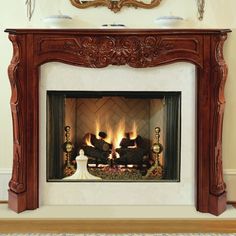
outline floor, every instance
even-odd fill
[[[155,234],[157,233],[152,234],[148,234],[144,233],[140,234],[135,234],[137,233],[132,234],[128,233],[129,234],[108,234],[110,235],[97,233],[87,234],[88,233],[82,234],[60,234],[53,234],[55,233],[49,234],[42,234],[38,233],[32,234],[20,234],[22,235],[16,234],[1,234],[0,232],[0,236],[236,236],[236,234],[232,233],[227,234],[209,233],[195,233],[197,234],[189,233],[174,233],[166,234],[168,233]]]
[[[107,233],[108,236],[114,233],[200,233],[236,233],[236,209],[233,205],[228,205],[227,210],[221,215],[217,217],[209,214],[204,214],[196,211],[194,206],[42,206],[38,209],[33,211],[28,211],[18,214],[8,209],[8,204],[0,204],[0,232],[3,233],[54,233]]]

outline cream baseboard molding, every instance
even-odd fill
[[[228,201],[232,202],[236,202],[236,190],[235,186],[236,182],[236,169],[224,169],[224,177],[227,187],[227,191]],[[0,201],[6,201],[8,198],[7,189],[8,191],[8,184],[11,177],[11,172],[12,172],[11,168],[0,168]]]
[[[10,180],[11,176],[12,170],[11,168],[0,168],[0,201],[6,201],[8,198],[8,192],[7,194],[8,188],[8,184]]]
[[[227,186],[227,197],[228,201],[232,202],[236,202],[236,190],[235,186],[236,182],[236,169],[224,169],[224,179]]]
[[[0,174],[4,174],[2,175],[6,174],[7,175],[12,173],[12,169],[10,168],[0,168]]]
[[[236,169],[224,169],[224,175],[236,175]]]

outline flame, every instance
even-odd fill
[[[100,118],[96,119],[95,124],[95,134],[97,139],[101,138],[99,136],[99,134],[100,130],[101,132],[100,127],[100,119],[98,119]]]
[[[113,144],[113,147],[114,149],[120,147],[120,143],[123,137],[124,139],[125,135],[125,120],[123,119],[121,119],[117,126],[116,130],[113,130],[109,123],[106,124],[106,131],[107,137],[103,140],[106,141],[108,143]],[[99,135],[98,135],[101,130],[100,129],[100,123],[97,119],[96,121],[96,137],[99,138],[100,138]]]
[[[106,124],[106,131],[107,137],[104,139],[106,142],[111,144],[112,142],[113,132],[111,126],[108,124]]]
[[[90,141],[91,137],[91,134],[87,134],[85,138],[85,144],[88,146],[93,146]]]
[[[133,123],[132,132],[130,132],[130,139],[136,139],[137,137],[137,126],[135,120]]]
[[[115,134],[113,138],[113,147],[116,148],[120,147],[120,143],[121,141],[125,136],[125,121],[123,118],[119,123]]]
[[[111,156],[115,155],[117,159],[118,158],[120,157],[118,153],[116,153],[115,149],[120,147],[120,143],[121,141],[125,136],[125,120],[124,118],[120,120],[116,128],[117,129],[112,128],[108,122],[107,121],[105,131],[108,137],[104,138],[104,141],[113,145],[112,149],[112,153],[110,154],[109,159],[110,159],[114,158]],[[130,139],[136,139],[137,135],[137,126],[135,121],[134,120],[132,127],[132,129],[130,133]],[[100,120],[98,119],[96,119],[95,124],[95,133],[97,138],[99,139],[102,137],[99,137],[99,132],[101,131],[100,126],[101,128]],[[90,135],[85,139],[86,145],[93,146],[90,141]],[[130,147],[131,148],[135,148],[136,146],[137,145]]]

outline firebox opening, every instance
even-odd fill
[[[181,92],[133,92],[113,91],[105,92],[101,91],[97,92],[85,91],[47,91],[47,182],[82,181],[139,182],[151,182],[155,181],[160,182],[175,182],[180,181],[180,153],[181,139],[180,135],[181,125]]]

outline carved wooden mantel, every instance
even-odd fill
[[[12,60],[8,71],[12,90],[11,105],[14,133],[14,156],[12,177],[9,186],[9,207],[17,212],[39,208],[39,189],[38,185],[39,169],[39,67],[46,62],[57,61],[83,67],[101,68],[110,65],[127,65],[137,68],[154,67],[179,61],[187,61],[196,65],[197,89],[197,192],[196,210],[203,212],[208,212],[218,216],[226,209],[226,187],[223,180],[222,163],[222,127],[225,102],[224,95],[224,87],[227,75],[227,68],[223,56],[223,45],[230,30],[192,30],[188,29],[150,30],[132,30],[128,29],[120,30],[75,30],[11,29],[7,29],[14,51]]]

